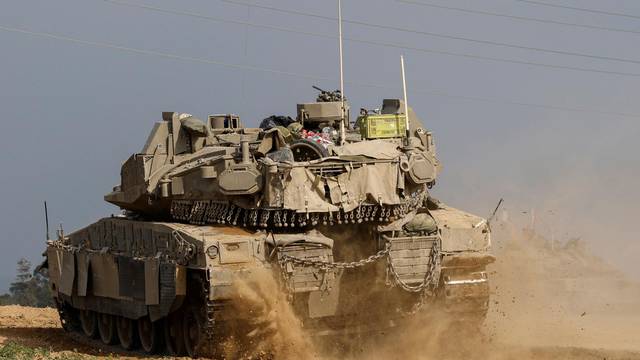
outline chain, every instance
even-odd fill
[[[428,298],[434,296],[437,287],[439,283],[440,273],[440,243],[439,239],[434,241],[430,258],[430,265],[428,270],[422,283],[416,286],[411,286],[403,282],[395,270],[391,261],[389,261],[389,271],[393,276],[396,284],[400,286],[403,290],[415,293],[420,292],[420,296],[419,301],[415,303],[409,311],[404,314],[408,316],[415,314],[420,310],[427,301]]]
[[[72,251],[78,251],[82,248],[78,246],[78,247],[70,245],[65,244],[62,240],[50,240],[47,242],[50,247],[63,250]],[[94,251],[97,252],[99,251]]]
[[[198,225],[209,224],[228,224],[267,228],[272,226],[277,227],[305,227],[310,221],[312,225],[320,223],[324,225],[343,224],[353,224],[367,222],[387,222],[400,217],[421,206],[425,193],[417,191],[406,197],[401,204],[385,205],[379,200],[380,204],[361,204],[347,212],[341,210],[315,213],[306,219],[302,214],[296,211],[300,209],[276,209],[253,207],[244,209],[236,205],[216,200],[175,200],[171,202],[170,212],[173,219],[179,221]]]
[[[284,254],[282,255],[281,259],[285,265],[289,262],[296,265],[313,267],[324,270],[331,269],[352,269],[361,267],[375,262],[389,254],[390,248],[390,243],[388,242],[385,247],[385,248],[366,258],[352,262],[331,262],[320,260],[314,260],[299,258]]]
[[[178,231],[174,230],[172,234],[176,242],[175,259],[176,263],[180,265],[184,265],[188,264],[195,254],[196,250],[194,245],[184,239],[184,238]]]
[[[429,267],[422,282],[417,285],[410,285],[404,282],[394,268],[393,262],[389,254],[391,249],[391,241],[386,241],[385,248],[372,255],[362,260],[351,262],[331,262],[320,260],[313,260],[295,257],[289,255],[283,254],[279,260],[282,276],[287,288],[290,298],[294,291],[290,282],[290,276],[287,270],[287,264],[313,267],[325,271],[336,269],[355,269],[375,262],[385,257],[388,257],[388,271],[392,275],[395,285],[408,292],[415,293],[420,293],[420,299],[412,308],[408,315],[416,313],[426,302],[428,298],[433,296],[438,285],[440,276],[440,242],[437,238],[433,243],[430,255]]]
[[[233,226],[237,225],[239,216],[242,211],[242,209],[238,207],[234,218],[232,224]]]
[[[280,227],[282,226],[281,219],[281,211],[279,210],[277,210],[274,212],[273,221],[275,227]]]
[[[286,288],[287,300],[291,303],[293,300],[293,295],[295,291],[294,287],[290,280],[291,276],[288,271],[287,266],[287,261],[280,257],[279,262],[280,270],[280,274],[282,278],[282,283]]]
[[[167,263],[175,263],[181,265],[187,265],[191,259],[195,256],[196,250],[195,246],[186,240],[178,231],[174,230],[171,234],[175,240],[176,244],[175,250],[171,252],[173,256],[172,256],[167,252],[162,253],[161,256]],[[76,246],[65,244],[60,240],[52,240],[47,243],[50,247],[73,252],[83,252],[99,254],[105,253],[105,250],[95,250],[83,245]],[[144,261],[150,259],[156,259],[156,256],[135,256],[114,252],[108,250],[106,251],[114,255],[126,256],[130,256],[136,260]],[[136,251],[135,248],[132,252]]]
[[[425,277],[421,283],[417,285],[410,285],[402,281],[399,275],[396,271],[391,260],[390,259],[388,268],[393,277],[395,284],[399,286],[406,291],[416,293],[425,291],[432,292],[438,284],[439,277],[440,251],[439,241],[435,240],[433,244],[430,256],[429,268],[425,275]]]

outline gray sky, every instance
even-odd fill
[[[636,1],[562,0],[558,4],[636,15],[635,19],[538,5],[514,0],[416,0],[446,6],[632,31],[628,32],[591,29],[470,13],[385,0],[343,0],[344,19],[386,25],[387,29],[344,23],[346,38],[395,44],[423,50],[417,51],[345,40],[346,94],[353,108],[378,106],[384,97],[400,97],[399,54],[406,54],[410,103],[435,134],[440,158],[446,166],[434,193],[452,205],[486,215],[502,196],[513,219],[526,222],[528,209],[536,208],[540,230],[558,237],[580,236],[601,254],[638,278],[640,271],[634,264],[640,256],[637,222],[640,208],[638,141],[640,130],[640,75],[640,3]],[[43,200],[48,200],[52,227],[61,221],[68,232],[117,211],[101,199],[119,180],[120,163],[142,146],[149,130],[163,111],[189,112],[203,117],[211,113],[237,112],[249,126],[272,114],[294,115],[296,103],[314,99],[313,83],[327,89],[338,88],[336,22],[214,0],[160,1],[133,2],[182,12],[329,35],[325,38],[143,9],[101,0],[4,0],[0,6],[0,103],[3,121],[0,136],[0,199],[0,290],[13,278],[16,259],[24,256],[37,263],[44,247]],[[334,17],[337,9],[333,1],[260,0],[259,4]],[[14,31],[23,30],[150,51],[146,54]],[[389,26],[464,38],[511,44],[518,48],[389,30]],[[277,70],[327,79],[321,80],[218,65],[214,62]],[[529,50],[522,46],[627,60],[620,61]],[[591,110],[570,111],[517,104],[535,104]],[[555,66],[537,66],[490,60],[486,57]],[[557,67],[587,68],[627,75],[571,70]],[[477,56],[457,56],[428,52],[423,49]],[[177,55],[185,59],[167,58],[158,53]]]

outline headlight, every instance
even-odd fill
[[[207,254],[209,258],[213,259],[217,258],[219,254],[219,250],[217,246],[213,245],[207,248],[206,253]]]
[[[240,249],[240,246],[241,245],[233,243],[235,244],[226,244],[225,246],[225,250],[230,251],[236,251]]]

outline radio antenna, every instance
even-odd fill
[[[49,226],[48,211],[47,207],[47,203],[48,202],[44,201],[45,223],[46,231],[46,240],[48,240],[50,239]]]
[[[338,20],[339,42],[339,56],[340,78],[341,107],[341,112],[340,135],[340,146],[344,145],[345,139],[345,128],[346,116],[344,88],[343,58],[343,46],[342,25],[342,21],[341,0],[338,0]]]
[[[406,80],[405,73],[404,58],[401,54],[401,70],[403,90],[404,102],[405,123],[405,127],[406,145],[408,146],[409,144],[410,132],[409,123],[409,119],[408,102],[407,95]]]

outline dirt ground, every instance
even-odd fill
[[[58,315],[56,310],[52,308],[34,308],[18,306],[0,306],[0,344],[5,345],[11,343],[16,343],[23,346],[35,348],[42,348],[50,351],[51,356],[62,358],[80,355],[80,356],[89,358],[93,356],[101,357],[109,354],[109,351],[98,348],[93,348],[85,344],[82,344],[70,339],[60,326]]]
[[[418,318],[404,332],[389,334],[372,342],[363,342],[347,351],[337,348],[330,343],[313,349],[290,351],[274,358],[354,359],[577,359],[640,359],[640,284],[630,281],[612,265],[605,263],[581,242],[577,240],[560,243],[551,243],[531,232],[518,229],[509,224],[495,224],[494,229],[494,251],[498,260],[491,266],[492,295],[490,312],[480,335],[448,330],[438,326],[430,326]],[[106,348],[96,342],[89,344],[77,342],[66,335],[60,326],[56,311],[52,309],[39,309],[16,306],[0,307],[0,344],[16,343],[24,346],[48,349],[54,355],[63,358],[65,354],[89,358],[109,355],[121,358],[147,358],[140,354],[122,353],[116,348]],[[292,328],[280,331],[281,343],[294,347],[308,346]],[[281,327],[296,327],[292,323],[283,321]]]

